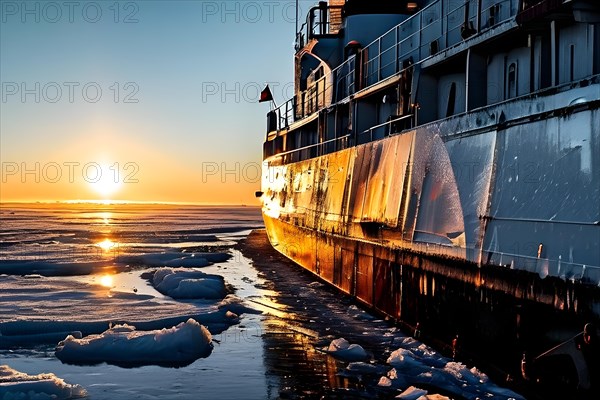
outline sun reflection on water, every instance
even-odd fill
[[[105,239],[105,240],[96,244],[99,247],[105,251],[109,251],[113,249],[113,248],[118,244],[109,239]]]
[[[111,224],[112,214],[111,212],[102,212],[101,214],[100,212],[100,217],[104,225],[110,225]]]
[[[114,280],[112,275],[105,275],[101,277],[99,281],[101,285],[105,287],[112,288],[114,285]]]

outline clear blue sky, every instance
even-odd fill
[[[23,176],[13,168],[26,166],[35,170],[34,163],[39,162],[42,169],[49,164],[100,162],[125,164],[132,161],[139,166],[136,185],[124,185],[114,199],[149,201],[248,203],[260,185],[249,171],[202,176],[203,163],[223,165],[235,171],[236,164],[260,163],[268,105],[256,103],[258,88],[268,81],[274,82],[273,93],[278,104],[292,95],[294,23],[294,1],[121,1],[27,2],[2,0],[0,36],[0,76],[2,84],[0,139],[0,154],[4,167],[0,200],[63,200],[71,198],[91,199],[96,195],[83,185],[56,179],[47,170]],[[302,16],[314,2],[300,1]]]

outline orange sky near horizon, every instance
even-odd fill
[[[85,135],[80,135],[77,139],[60,142],[60,132],[49,131],[47,136],[52,140],[52,144],[31,146],[26,143],[15,150],[23,155],[18,158],[2,149],[0,168],[0,202],[71,201],[75,200],[92,201],[164,202],[204,204],[260,204],[253,194],[260,189],[261,164],[259,151],[261,144],[258,140],[255,151],[234,151],[227,158],[216,153],[212,156],[198,154],[202,138],[201,134],[195,143],[154,143],[142,140],[144,126],[126,133],[122,128],[105,123],[88,129]],[[207,148],[202,146],[201,151],[208,152]],[[51,154],[47,151],[52,146]]]
[[[13,161],[8,157],[2,157],[0,183],[0,202],[5,202],[103,201],[152,202],[203,204],[236,204],[259,205],[254,193],[260,189],[260,160],[243,162],[235,160],[223,161],[204,161],[187,157],[173,157],[174,152],[162,152],[150,145],[136,143],[120,138],[101,136],[91,136],[79,143],[73,143],[46,157],[39,150],[23,161]],[[78,158],[73,158],[72,154],[79,154]],[[109,143],[120,143],[109,147]]]
[[[254,193],[260,189],[259,174],[260,163],[252,162],[229,166],[225,163],[220,164],[212,162],[192,168],[171,165],[168,170],[164,170],[166,164],[137,162],[84,162],[72,161],[61,163],[53,161],[43,162],[3,162],[2,180],[0,184],[0,202],[4,203],[8,202],[101,201],[154,202],[204,204],[236,204],[259,205]]]

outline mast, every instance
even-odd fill
[[[298,35],[298,31],[299,15],[299,0],[296,0],[295,5],[295,35]]]

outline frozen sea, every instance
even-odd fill
[[[391,398],[420,399],[522,399],[520,395],[497,385],[475,367],[459,363],[408,336],[395,327],[359,308],[351,301],[273,251],[267,244],[259,208],[118,204],[3,204],[0,208],[0,400],[20,398],[163,399]]]

